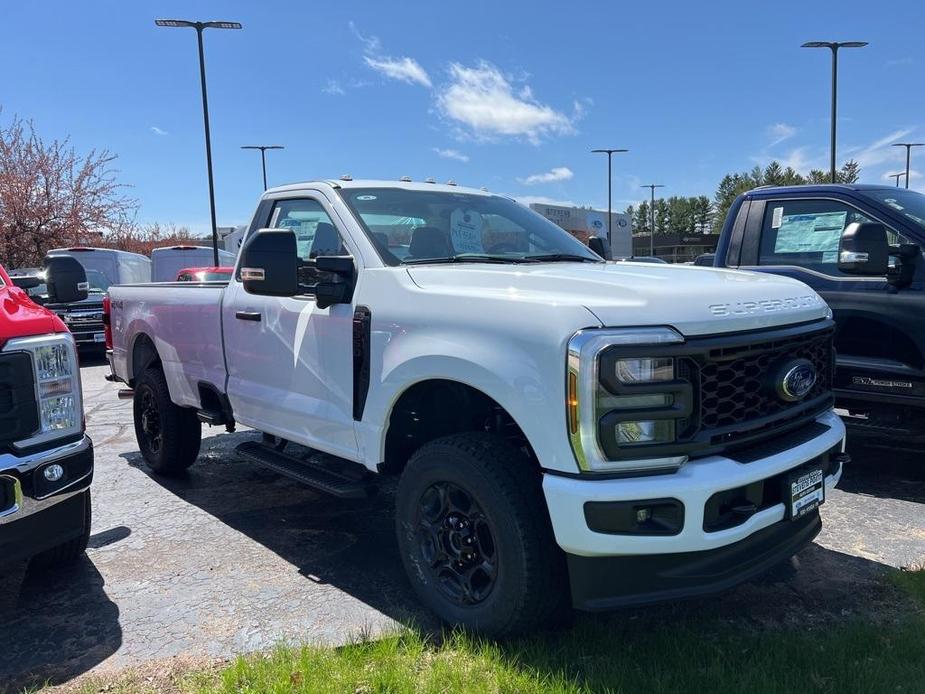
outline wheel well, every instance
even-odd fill
[[[524,452],[532,461],[537,460],[523,431],[510,414],[488,395],[468,385],[454,381],[434,379],[417,383],[406,390],[392,408],[385,443],[385,461],[379,466],[382,473],[400,473],[413,452],[430,441],[453,434],[471,431],[485,431],[502,437]]]
[[[893,326],[878,320],[860,316],[850,316],[839,320],[836,330],[836,343],[839,353],[846,355],[879,358],[887,358],[907,364],[920,370],[925,364],[925,360],[919,348],[907,333]]]
[[[136,338],[133,346],[131,363],[129,371],[129,375],[132,383],[150,366],[161,362],[153,341],[150,337],[143,333]]]

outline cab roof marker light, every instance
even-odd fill
[[[424,182],[430,184],[436,184],[436,179],[432,178],[433,177],[429,177],[425,179]]]
[[[345,174],[340,177],[341,182],[342,181],[346,181],[348,182],[353,180],[352,176],[349,174]]]
[[[403,176],[399,179],[400,181],[401,182],[412,182],[412,178],[409,176]]]

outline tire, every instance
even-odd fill
[[[140,451],[149,467],[156,473],[165,475],[178,474],[184,471],[194,463],[199,453],[201,440],[201,426],[195,410],[178,406],[172,402],[164,374],[156,365],[144,371],[135,384],[133,408],[135,432]]]
[[[89,542],[92,516],[91,499],[91,493],[88,489],[83,492],[84,502],[84,518],[82,531],[79,536],[39,554],[32,558],[31,566],[40,569],[45,569],[63,566],[74,562],[83,555]]]
[[[420,600],[444,622],[490,637],[512,636],[549,625],[567,610],[569,597],[564,556],[554,539],[543,495],[540,476],[523,453],[494,435],[473,432],[453,435],[428,443],[413,454],[402,474],[396,496],[396,523],[400,553],[407,574]]]

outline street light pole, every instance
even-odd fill
[[[906,175],[902,172],[897,173],[893,174],[888,174],[889,177],[893,177],[895,181],[895,187],[899,187],[899,180],[902,176]]]
[[[831,183],[836,183],[836,140],[837,118],[837,80],[838,48],[860,48],[869,44],[861,41],[837,42],[812,41],[801,44],[802,48],[827,48],[831,50],[832,58],[831,116],[830,171]]]
[[[654,204],[654,192],[655,188],[666,187],[661,184],[646,184],[641,186],[643,188],[649,188],[651,193],[650,212],[651,225],[650,232],[650,256],[654,256],[655,215]]]
[[[265,192],[268,186],[267,185],[266,166],[265,155],[266,150],[284,149],[284,146],[280,145],[250,145],[246,146],[241,146],[241,149],[260,150],[261,156],[263,179],[263,188]]]
[[[905,189],[909,188],[910,169],[911,153],[911,148],[925,145],[925,143],[894,143],[893,146],[901,146],[906,148],[905,184]],[[897,187],[898,185],[898,178],[897,180]]]
[[[174,28],[192,28],[196,30],[197,36],[203,111],[210,207],[213,254],[214,265],[219,266],[218,251],[218,238],[216,217],[210,131],[203,43],[203,32],[205,28],[228,29],[241,29],[242,25],[237,22],[216,21],[204,22],[169,19],[159,19],[155,21],[156,26]]]
[[[608,223],[607,230],[609,244],[613,244],[612,233],[612,170],[611,161],[613,153],[625,153],[629,151],[628,149],[592,149],[591,153],[606,153],[608,165]]]

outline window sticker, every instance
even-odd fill
[[[829,213],[782,215],[781,222],[775,242],[774,254],[790,253],[837,252],[840,237],[846,223],[847,211]]]
[[[779,229],[781,225],[782,221],[783,213],[783,207],[777,207],[773,209],[771,227],[773,229]]]
[[[457,253],[484,253],[482,238],[482,218],[478,212],[471,210],[465,210],[457,208],[451,213],[450,222],[450,232],[452,244]]]

